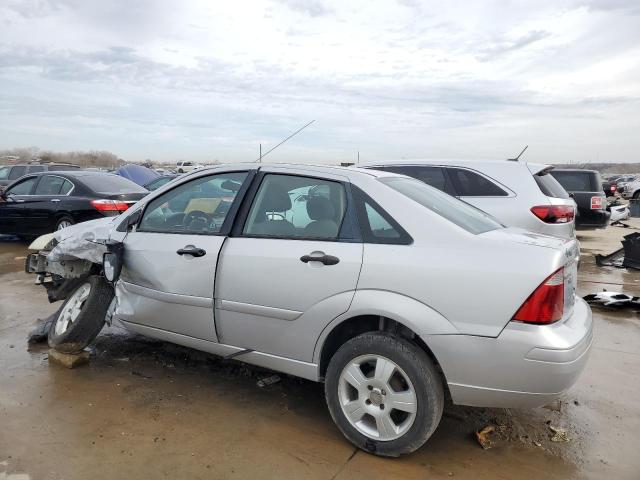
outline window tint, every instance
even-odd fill
[[[136,193],[147,193],[147,190],[133,182],[125,178],[118,175],[103,173],[105,174],[99,174],[83,175],[80,179],[88,188],[97,193],[106,195],[111,194]]]
[[[66,180],[65,180],[61,188],[60,194],[62,195],[66,195],[69,193],[70,193],[74,186],[70,181]]]
[[[47,176],[42,176],[36,188],[35,193],[37,195],[59,195],[62,187],[65,181],[66,180],[60,177],[47,175]]]
[[[392,166],[384,168],[387,171],[397,173],[412,177],[443,191],[447,191],[448,183],[445,173],[441,167],[413,166]]]
[[[447,168],[450,174],[458,195],[461,196],[508,196],[507,192],[493,182],[479,174],[469,170],[457,168]]]
[[[27,195],[31,194],[32,187],[33,187],[38,177],[33,177],[35,178],[30,178],[23,181],[17,184],[11,188],[7,190],[7,194],[22,195]]]
[[[13,180],[17,179],[26,174],[26,171],[27,167],[25,166],[14,166],[9,174],[8,178],[9,180]]]
[[[406,231],[385,211],[372,199],[359,188],[352,186],[353,193],[356,205],[363,241],[367,243],[397,244],[406,245],[412,243],[412,239]]]
[[[553,171],[552,169],[551,173],[555,178],[564,188],[568,192],[580,191],[589,192],[595,192],[600,190],[600,182],[597,175],[593,172],[585,171],[586,172],[560,171]]]
[[[544,173],[539,173],[533,176],[538,186],[543,194],[549,197],[558,198],[569,198],[568,194],[562,186],[552,175],[547,172],[542,172]]]
[[[137,231],[172,233],[214,234],[220,232],[230,207],[247,176],[247,172],[230,172],[196,179],[175,188],[163,194],[149,203]]]
[[[388,177],[379,179],[380,181],[446,219],[472,233],[478,234],[497,229],[503,227],[497,220],[480,210],[464,202],[415,180]]]
[[[44,166],[29,166],[28,171],[29,169],[29,173],[43,172],[45,170]]]
[[[4,167],[0,167],[0,180],[4,180],[8,179],[9,174],[11,170],[11,167],[6,166]]]
[[[346,194],[341,183],[327,180],[298,176],[269,174],[265,176],[255,197],[242,233],[249,235],[290,238],[337,239],[346,209]]]

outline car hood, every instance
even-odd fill
[[[105,243],[109,239],[112,232],[116,227],[119,217],[107,217],[76,224],[58,231],[54,234],[54,239],[57,243],[48,256],[49,261],[59,261],[73,258],[82,259],[101,264],[103,255],[107,251]]]

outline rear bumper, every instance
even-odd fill
[[[462,335],[438,335],[424,336],[423,339],[432,350],[443,370],[454,404],[488,407],[525,408],[541,406],[557,398],[573,384],[585,367],[593,341],[593,330],[591,310],[581,298],[576,298],[573,314],[564,321],[549,325],[534,325],[515,322],[510,322],[497,338]]]
[[[601,228],[606,227],[609,223],[611,213],[606,210],[589,210],[581,209],[578,215],[575,220],[577,228]]]

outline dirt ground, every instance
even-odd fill
[[[6,237],[0,240],[0,480],[51,479],[178,478],[413,479],[424,478],[497,479],[540,478],[550,479],[585,478],[640,479],[640,320],[636,312],[593,309],[596,327],[595,346],[584,374],[559,404],[533,410],[513,410],[464,408],[448,405],[437,432],[420,451],[402,459],[381,459],[356,450],[343,438],[331,420],[324,403],[322,385],[282,375],[280,382],[260,389],[255,382],[273,373],[166,343],[133,336],[117,328],[105,329],[91,349],[91,364],[71,371],[48,363],[47,349],[42,346],[27,347],[27,335],[38,319],[48,316],[57,307],[48,303],[43,288],[33,285],[33,278],[22,272],[26,245]],[[620,238],[634,230],[611,227],[604,231],[580,232],[583,253],[579,287],[581,295],[606,289],[640,295],[640,271],[595,267],[593,253],[607,253],[620,247]],[[493,448],[484,451],[474,439],[474,432],[488,424],[494,425]],[[566,429],[568,442],[553,442],[551,426]]]

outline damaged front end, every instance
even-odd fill
[[[86,278],[91,275],[102,275],[104,270],[103,263],[104,254],[113,249],[110,237],[113,230],[115,217],[100,219],[72,226],[51,234],[44,235],[35,240],[28,248],[37,251],[28,255],[25,264],[25,272],[37,275],[36,283],[44,286],[47,290],[48,298],[51,303],[66,299],[73,290]]]

